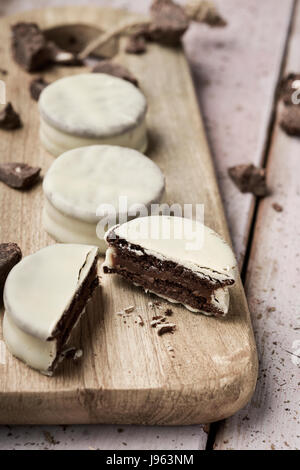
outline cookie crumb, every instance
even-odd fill
[[[167,310],[166,308],[165,315],[170,316],[173,314],[173,310],[170,308],[168,308]]]
[[[140,316],[142,315],[139,315],[135,318],[137,319],[137,323],[141,326],[144,326],[144,322],[142,317]]]
[[[135,306],[131,305],[133,306],[129,306],[125,308],[124,307],[124,312],[127,314],[133,312],[135,310]]]
[[[174,323],[166,323],[158,325],[157,326],[157,334],[160,336],[167,333],[172,333],[174,332],[176,328],[176,324]]]

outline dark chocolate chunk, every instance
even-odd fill
[[[300,105],[295,105],[291,106],[284,106],[283,110],[281,111],[280,124],[281,128],[289,135],[296,136],[300,136]]]
[[[141,34],[135,34],[131,36],[130,36],[127,43],[125,50],[127,53],[136,54],[141,54],[145,52],[146,50],[146,42],[145,37]]]
[[[4,76],[8,75],[8,71],[6,69],[0,68],[0,74]]]
[[[21,22],[12,26],[12,50],[15,61],[26,70],[30,72],[42,69],[52,61],[52,52],[48,45],[49,44],[46,40],[42,32],[36,23],[27,23]]]
[[[0,164],[0,180],[9,186],[18,189],[26,189],[34,185],[39,179],[41,168],[37,167],[32,167],[24,163],[12,162],[14,163],[6,163]]]
[[[138,86],[138,82],[136,78],[132,75],[130,71],[126,68],[109,60],[104,60],[100,62],[92,69],[92,73],[103,73],[111,75],[116,77],[121,78],[130,82],[136,86]]]
[[[174,332],[176,328],[176,324],[174,323],[165,323],[157,326],[157,334],[160,336],[166,333],[172,333]]]
[[[152,21],[148,29],[147,36],[151,40],[170,45],[178,45],[182,36],[189,26],[189,20],[184,10],[181,6],[176,4],[171,0],[154,0],[151,6],[150,11],[151,19]]]
[[[22,257],[22,253],[19,247],[16,243],[1,243],[0,246],[0,294],[2,298],[3,289],[6,279],[10,271],[14,266],[16,264],[20,261]]]
[[[197,22],[204,23],[212,27],[221,27],[226,26],[227,22],[221,15],[212,1],[208,0],[200,0],[196,1],[187,2],[185,7],[185,11],[189,19]]]
[[[38,101],[40,95],[44,88],[48,86],[49,83],[44,80],[44,78],[40,77],[39,78],[33,79],[30,83],[30,88],[29,86],[31,97],[36,101]]]
[[[12,46],[13,56],[17,63],[27,71],[32,72],[43,69],[53,63],[65,65],[82,65],[82,62],[78,60],[75,54],[63,50],[52,41],[47,40],[43,32],[36,23],[18,23],[12,26]]]
[[[242,193],[250,192],[257,196],[263,197],[267,195],[268,191],[266,183],[266,174],[265,169],[256,167],[252,164],[243,164],[232,167],[228,169],[228,173],[232,180]]]
[[[275,202],[272,204],[273,209],[278,212],[282,212],[283,211],[283,207],[279,204]]]
[[[14,109],[11,103],[8,103],[0,113],[0,129],[7,130],[12,130],[17,129],[22,127],[22,123],[19,115]]]
[[[283,100],[284,104],[288,106],[295,104],[297,104],[292,102],[292,95],[296,92],[296,98],[300,99],[300,92],[299,94],[296,90],[300,88],[300,86],[296,87],[297,88],[293,87],[293,85],[296,80],[300,80],[300,74],[292,73],[291,73],[282,79],[279,85],[278,90],[278,94],[279,98]]]

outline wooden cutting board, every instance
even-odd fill
[[[39,424],[100,423],[180,425],[210,422],[228,417],[245,405],[253,393],[257,376],[257,358],[250,317],[242,285],[239,279],[232,291],[230,314],[223,320],[190,313],[182,307],[172,306],[173,314],[172,319],[177,325],[177,332],[159,337],[149,323],[153,315],[163,312],[169,305],[165,302],[154,308],[149,308],[149,301],[156,300],[113,276],[102,276],[102,286],[89,306],[81,324],[77,342],[84,351],[82,359],[76,364],[66,361],[52,378],[45,377],[27,367],[5,350],[4,342],[0,342],[0,424]],[[144,56],[131,55],[120,52],[116,60],[126,65],[137,77],[149,103],[148,124],[150,143],[148,154],[166,174],[167,203],[205,203],[205,223],[230,240],[210,154],[187,61],[182,51],[151,44]],[[65,7],[24,13],[0,20],[1,67],[9,72],[1,77],[7,85],[7,101],[12,101],[24,121],[23,129],[11,132],[0,131],[0,161],[23,161],[32,165],[41,166],[44,175],[54,158],[41,148],[38,135],[39,123],[37,105],[30,97],[28,88],[31,77],[12,61],[9,44],[10,25],[18,21],[36,21],[42,28],[61,24],[86,23],[106,29],[136,16],[123,11],[91,7]],[[0,184],[1,221],[0,226],[0,242],[17,241],[25,256],[53,242],[43,229],[41,219],[43,200],[41,184],[27,192],[16,191]],[[85,71],[81,68],[56,67],[43,75],[50,81],[61,76]],[[136,309],[125,319],[115,313],[131,305]],[[138,314],[143,318],[144,327],[135,322]]]

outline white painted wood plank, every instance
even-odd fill
[[[300,266],[300,247],[299,243],[300,231],[300,185],[299,181],[300,167],[300,142],[298,138],[289,137],[279,128],[277,120],[268,159],[267,172],[272,195],[260,203],[246,285],[250,310],[252,314],[260,359],[260,370],[258,384],[252,401],[246,408],[222,425],[217,436],[216,449],[300,449],[300,315],[299,304]],[[300,71],[299,45],[300,37],[300,7],[298,2],[293,30],[289,46],[287,62],[284,73]],[[272,206],[275,201],[283,207],[283,212],[276,212]]]
[[[186,35],[186,49],[191,65],[211,148],[213,153],[221,192],[236,254],[241,266],[248,241],[249,228],[252,218],[254,198],[251,194],[241,195],[228,176],[227,171],[228,167],[242,163],[261,164],[264,152],[268,127],[272,110],[274,92],[283,55],[293,2],[289,0],[283,2],[279,0],[265,0],[261,2],[254,0],[241,1],[237,0],[217,1],[216,2],[229,24],[224,28],[213,29],[202,25],[195,25]]]
[[[171,427],[150,427],[99,425],[81,425],[79,426],[26,426],[0,427],[0,450],[20,450],[24,449],[37,450],[49,449],[62,450],[92,450],[96,449],[105,450],[199,450],[205,448],[205,439],[199,440],[199,436],[207,436],[200,426],[189,426],[177,428]]]

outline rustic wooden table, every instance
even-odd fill
[[[242,2],[235,0],[217,2],[229,25],[221,30],[195,24],[191,27],[184,40],[206,126],[236,254],[242,271],[255,332],[260,361],[260,370],[256,391],[250,403],[232,418],[210,426],[160,427],[111,426],[107,425],[0,427],[0,449],[136,449],[225,449],[300,449],[299,387],[300,383],[300,321],[299,304],[300,264],[299,242],[300,222],[300,190],[299,183],[300,163],[300,140],[286,136],[279,128],[275,93],[279,78],[287,72],[300,71],[298,44],[300,40],[300,6],[298,1],[290,0],[246,0]],[[259,202],[249,194],[241,195],[228,178],[227,167],[245,162],[266,166],[268,181],[272,194]],[[151,0],[62,0],[42,0],[37,3],[33,0],[0,0],[0,14],[5,15],[36,7],[77,4],[109,5],[146,13]],[[275,201],[283,207],[283,212],[276,212],[272,206]]]

